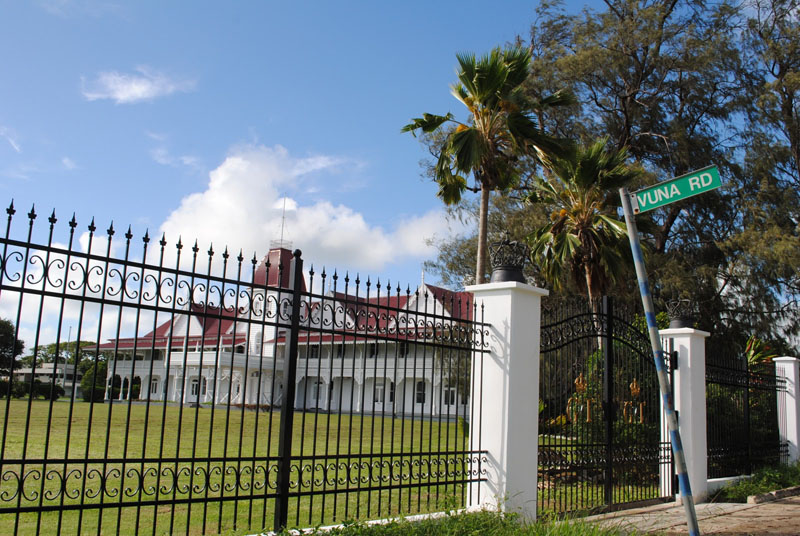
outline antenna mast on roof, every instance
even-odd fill
[[[286,209],[286,195],[283,195],[283,201],[282,216],[281,223],[280,238],[278,241],[274,240],[270,242],[270,249],[286,249],[291,250],[292,246],[292,242],[288,240],[284,240],[284,236]]]
[[[281,226],[281,230],[280,239],[282,243],[283,241],[285,223],[286,201],[286,197],[284,194],[283,201],[282,217]]]

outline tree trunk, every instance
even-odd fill
[[[476,274],[475,280],[477,284],[485,283],[486,263],[488,244],[487,245],[488,227],[488,217],[490,190],[486,187],[482,185],[481,190],[478,229],[478,244],[477,251]]]

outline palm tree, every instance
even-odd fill
[[[550,168],[553,174],[546,180],[541,178],[535,181],[528,201],[550,207],[552,211],[549,223],[536,230],[530,235],[531,255],[547,280],[558,289],[564,282],[565,274],[569,273],[578,287],[585,287],[588,298],[596,298],[602,295],[616,278],[624,264],[627,232],[625,224],[618,219],[617,209],[619,205],[618,188],[628,185],[641,171],[626,164],[627,150],[606,150],[607,138],[577,150],[571,157],[553,159]]]
[[[531,57],[529,51],[520,48],[496,49],[478,59],[474,54],[456,54],[459,64],[458,81],[451,86],[452,94],[467,107],[469,114],[465,121],[457,121],[451,113],[444,115],[424,114],[401,129],[416,135],[417,131],[443,134],[436,150],[438,157],[434,170],[434,179],[439,185],[437,196],[447,204],[457,204],[466,190],[480,193],[476,283],[483,283],[486,269],[487,233],[487,217],[490,192],[494,190],[506,190],[518,183],[517,159],[522,155],[532,155],[545,163],[550,155],[565,156],[571,147],[567,142],[545,135],[539,128],[528,110],[573,103],[572,95],[559,92],[531,106],[523,104],[521,86],[528,75]],[[472,173],[475,185],[470,187],[465,176]]]

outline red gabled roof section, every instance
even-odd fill
[[[405,294],[385,296],[359,297],[337,292],[332,295],[333,300],[344,307],[347,314],[355,314],[359,320],[359,326],[364,326],[371,330],[378,328],[383,329],[387,327],[387,323],[405,309],[409,300],[409,295]],[[366,324],[361,324],[362,319],[366,320]]]
[[[436,301],[440,302],[450,316],[456,319],[465,320],[472,320],[474,316],[474,310],[473,306],[474,300],[472,293],[464,291],[454,291],[425,283],[425,287],[432,295]]]
[[[262,260],[254,273],[253,284],[255,288],[263,288],[266,286],[273,288],[277,288],[290,289],[290,284],[291,262],[293,258],[293,254],[290,250],[283,248],[277,248],[271,250]],[[305,281],[303,277],[300,291],[306,292]]]
[[[191,304],[189,310],[159,325],[156,329],[138,338],[121,338],[99,345],[98,350],[153,349],[165,349],[168,345],[174,347],[183,346],[185,339],[190,346],[203,342],[203,346],[240,344],[246,342],[246,333],[233,334],[233,326],[236,315],[234,310],[223,309],[196,304]],[[173,332],[170,338],[170,334],[174,321],[183,316],[190,316],[189,321],[193,318],[197,320],[202,327],[202,335],[188,335],[185,327],[178,333]]]

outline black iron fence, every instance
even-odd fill
[[[751,474],[756,468],[788,462],[788,445],[780,439],[779,429],[784,425],[786,388],[785,379],[776,375],[775,365],[771,362],[749,363],[744,352],[725,351],[713,344],[707,344],[706,389],[708,478],[717,478]]]
[[[672,500],[672,458],[669,442],[663,441],[659,388],[644,318],[609,298],[591,302],[583,298],[549,298],[544,300],[542,314],[539,419],[539,515],[560,514],[581,511],[602,511],[638,503]]]
[[[427,285],[412,289],[309,268],[304,274],[302,257],[278,245],[262,259],[149,238],[134,239],[130,229],[120,238],[112,226],[100,232],[93,222],[83,231],[74,217],[62,227],[53,213],[43,227],[34,209],[20,219],[11,205],[0,250],[0,414],[0,532],[7,534],[201,534],[319,524],[439,510],[466,504],[476,482],[484,479],[485,453],[472,429],[479,430],[479,417],[469,396],[473,382],[481,381],[486,325],[470,296]]]

